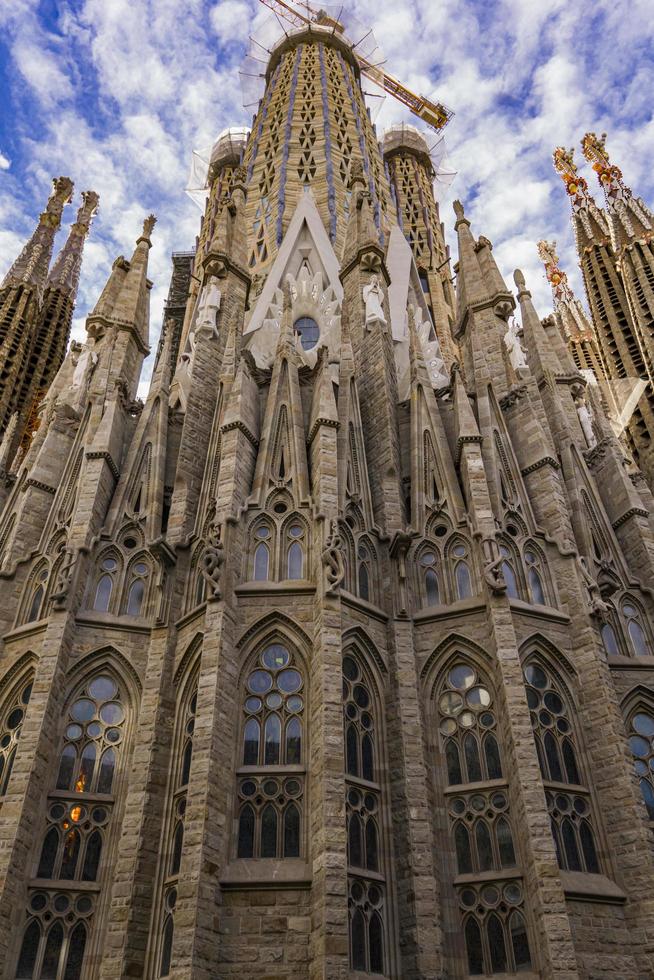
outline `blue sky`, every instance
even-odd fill
[[[75,203],[67,209],[57,245],[62,243],[83,189],[100,193],[100,210],[87,243],[74,334],[82,337],[84,317],[94,303],[117,253],[129,255],[146,213],[158,214],[150,270],[153,281],[151,340],[155,344],[168,283],[170,251],[192,248],[201,213],[184,192],[193,148],[206,146],[227,125],[250,125],[250,113],[243,108],[238,72],[251,34],[265,36],[269,12],[256,0],[184,0],[73,0],[0,0],[0,84],[3,97],[0,118],[0,276],[4,273],[31,232],[54,175],[69,174],[77,186]],[[582,294],[565,192],[551,165],[551,152],[557,144],[577,147],[585,131],[608,132],[607,148],[633,190],[654,206],[654,118],[654,20],[651,0],[359,0],[349,6],[363,24],[372,25],[390,71],[417,91],[441,99],[456,112],[446,131],[447,167],[458,173],[451,185],[438,187],[447,236],[455,251],[451,203],[456,196],[464,202],[475,232],[493,240],[497,261],[510,285],[514,267],[522,266],[542,316],[551,310],[550,293],[534,245],[541,236],[558,240],[560,257],[578,294]],[[410,117],[387,98],[377,120],[378,127]],[[577,161],[599,203],[603,203],[599,185],[578,149]]]

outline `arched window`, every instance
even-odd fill
[[[500,552],[502,559],[501,568],[507,588],[507,596],[513,598],[519,598],[519,590],[514,567],[514,558],[509,548],[505,545],[500,545]]]
[[[602,625],[600,633],[603,645],[606,652],[607,656],[619,656],[620,652],[616,635],[612,624],[607,622]]]
[[[640,709],[631,716],[629,728],[629,744],[634,760],[634,768],[650,820],[654,820],[654,712]]]
[[[651,656],[652,653],[643,624],[641,615],[636,606],[630,603],[624,603],[622,607],[622,611],[625,621],[627,632],[632,653],[636,656]]]
[[[27,623],[39,620],[44,613],[44,603],[46,587],[49,574],[48,566],[43,566],[37,573],[32,582],[31,592],[26,614],[25,621]]]
[[[450,553],[453,561],[454,588],[454,592],[457,599],[463,599],[472,597],[473,593],[472,581],[470,572],[468,548],[465,543],[458,541],[451,549]]]
[[[286,559],[286,577],[289,579],[300,579],[304,578],[304,541],[305,536],[304,526],[298,522],[294,522],[287,528],[287,533],[288,541]]]
[[[266,857],[279,858],[300,857],[303,851],[302,830],[307,749],[304,742],[305,682],[297,660],[285,646],[275,642],[267,646],[255,660],[245,678],[242,699],[242,733],[241,764],[237,771],[237,807],[236,856],[240,858]]]
[[[593,831],[590,794],[583,781],[571,711],[550,670],[540,663],[531,662],[524,669],[526,691],[535,743],[545,789],[553,834],[560,866],[569,870],[581,870],[593,873],[600,872]]]
[[[115,581],[119,567],[118,561],[113,556],[109,555],[102,560],[100,564],[100,576],[97,582],[94,596],[93,607],[94,611],[105,612],[110,612],[111,600],[114,589]]]
[[[530,599],[533,604],[543,605],[547,605],[545,589],[544,584],[545,580],[543,566],[543,562],[539,552],[534,547],[527,547],[524,552],[528,587]]]
[[[32,679],[30,678],[19,686],[5,704],[0,715],[0,800],[5,795],[13,767],[17,746],[21,733],[26,709],[29,702],[32,690]]]
[[[369,880],[368,873],[383,874],[380,821],[382,800],[372,683],[354,655],[348,652],[343,659],[343,684],[345,747],[347,848],[349,876],[350,960],[352,968],[372,973],[384,973],[384,917],[385,885],[383,879]]]
[[[144,602],[146,596],[147,582],[149,576],[150,570],[149,564],[142,560],[135,562],[130,566],[127,593],[126,607],[125,611],[127,615],[136,617],[145,615]]]
[[[470,975],[514,972],[531,964],[526,931],[520,937],[521,949],[513,945],[511,933],[511,915],[518,915],[522,922],[523,895],[521,881],[506,876],[513,870],[519,873],[510,815],[508,783],[501,764],[500,736],[492,687],[476,667],[462,659],[455,658],[435,692],[439,733],[444,756],[447,787],[443,787],[456,861],[456,874],[468,876],[468,884],[456,887]],[[496,882],[489,878],[491,871],[501,876]]]
[[[419,559],[419,564],[422,583],[424,600],[428,606],[433,606],[441,604],[443,600],[441,596],[441,588],[438,567],[438,554],[435,550],[429,549],[422,552]]]
[[[269,578],[272,537],[270,528],[267,525],[263,524],[257,527],[254,532],[254,545],[252,571],[252,579],[255,581],[267,581]]]
[[[367,601],[372,601],[372,562],[370,550],[366,543],[360,542],[357,548],[357,587],[359,597]]]

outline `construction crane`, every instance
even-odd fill
[[[356,51],[358,42],[351,47],[362,73],[411,110],[411,112],[437,131],[443,129],[453,114],[443,103],[435,103],[411,91],[397,79]],[[266,6],[273,11],[276,15],[297,28],[314,25],[333,28],[334,33],[343,34],[345,29],[338,19],[333,18],[323,10],[315,11],[305,2],[307,13],[298,10],[283,0],[259,0]]]

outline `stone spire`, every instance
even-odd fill
[[[593,132],[587,132],[583,138],[581,144],[584,157],[592,164],[604,193],[611,224],[611,236],[614,249],[618,252],[621,247],[636,238],[644,237],[650,241],[654,222],[654,215],[640,198],[635,197],[630,189],[624,182],[621,170],[611,163],[605,145],[606,133],[602,133],[599,137]]]
[[[578,174],[576,165],[574,161],[574,150],[558,146],[553,153],[553,161],[555,170],[559,173],[569,195],[577,244],[580,250],[587,241],[599,241],[609,238],[609,225],[605,214],[597,205],[589,191],[587,181]]]
[[[112,319],[133,324],[143,344],[147,347],[149,338],[149,295],[151,284],[147,277],[149,251],[152,244],[150,236],[157,219],[151,214],[144,220],[142,233],[138,239],[124,279],[113,306]]]
[[[41,213],[38,226],[4,278],[1,289],[14,285],[29,284],[36,286],[40,294],[43,289],[48,271],[55,235],[61,224],[63,207],[72,200],[73,182],[67,177],[53,178],[53,190],[48,200],[45,211]]]
[[[90,190],[82,192],[82,203],[77,212],[76,220],[70,228],[68,239],[58,254],[49,272],[46,283],[47,287],[55,287],[70,294],[74,302],[77,291],[81,267],[84,243],[89,233],[91,222],[97,212],[99,203],[99,196],[96,192]]]

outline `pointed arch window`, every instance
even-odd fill
[[[49,570],[47,566],[43,566],[36,574],[32,580],[31,589],[25,621],[27,623],[37,621],[44,615],[45,597]]]
[[[255,581],[267,581],[269,578],[270,566],[270,549],[272,545],[272,537],[270,528],[266,525],[259,525],[254,532],[254,540],[253,563],[252,579]]]
[[[519,590],[514,565],[514,557],[509,549],[506,545],[500,545],[500,553],[502,557],[502,561],[501,568],[507,588],[507,596],[511,598],[519,598]]]
[[[118,562],[114,557],[108,556],[103,559],[100,564],[100,576],[97,582],[94,598],[93,607],[94,611],[108,612],[110,609],[112,594],[114,589],[115,579],[118,573]]]
[[[531,603],[539,605],[547,605],[546,594],[544,585],[545,581],[543,565],[543,561],[539,553],[536,549],[527,547],[524,553],[528,587]]]
[[[304,552],[306,535],[304,527],[300,522],[292,522],[288,528],[287,532],[286,575],[287,579],[301,579],[305,577],[304,572],[305,553]]]
[[[552,672],[543,664],[532,660],[524,669],[527,698],[537,754],[545,788],[553,836],[560,866],[565,869],[601,873],[596,849],[590,793],[584,783],[574,724],[574,717],[568,701],[556,682]]]
[[[349,876],[350,960],[351,968],[373,973],[384,973],[385,956],[385,880],[378,877],[384,874],[381,839],[382,790],[379,773],[376,716],[372,682],[352,652],[343,657],[343,689],[345,744],[347,855]],[[373,881],[369,876],[371,872],[377,876]]]
[[[521,880],[510,878],[511,870],[519,872],[509,804],[508,784],[502,767],[499,730],[493,689],[477,668],[463,659],[455,658],[435,693],[439,734],[443,752],[448,786],[444,792],[458,876],[465,875],[465,884],[455,881],[470,975],[516,972],[532,965],[523,914],[524,902]],[[488,877],[493,870],[502,876],[496,882]]]
[[[643,623],[643,618],[640,612],[635,605],[629,602],[625,602],[622,607],[622,611],[624,618],[631,651],[636,656],[652,656],[652,651],[645,630]]]
[[[236,856],[240,858],[299,858],[303,852],[303,825],[307,751],[304,738],[305,712],[305,680],[297,658],[282,644],[274,643],[267,646],[255,660],[245,678],[242,696],[242,733],[241,764],[237,771],[237,801]]]
[[[429,549],[421,553],[419,561],[423,586],[423,593],[427,606],[433,606],[440,605],[442,601],[441,594],[441,588],[438,565],[438,554],[436,550]]]
[[[366,542],[359,542],[357,549],[357,588],[359,597],[367,601],[373,601],[372,590],[372,560],[371,551]]]
[[[32,678],[20,684],[5,704],[0,715],[0,802],[6,793],[13,766],[27,706],[29,702],[32,690]]]
[[[460,600],[472,597],[473,593],[472,582],[470,571],[468,548],[466,544],[460,541],[452,546],[451,553],[453,560],[454,582],[456,598]]]
[[[616,634],[613,625],[607,622],[602,625],[600,633],[603,645],[607,656],[619,656],[620,650]]]
[[[126,606],[125,612],[129,616],[137,617],[145,615],[145,604],[147,585],[150,573],[150,568],[149,563],[141,559],[133,563],[130,568],[128,583]]]
[[[629,745],[634,761],[634,769],[647,810],[649,819],[654,821],[654,711],[640,709],[631,716],[629,727]]]

